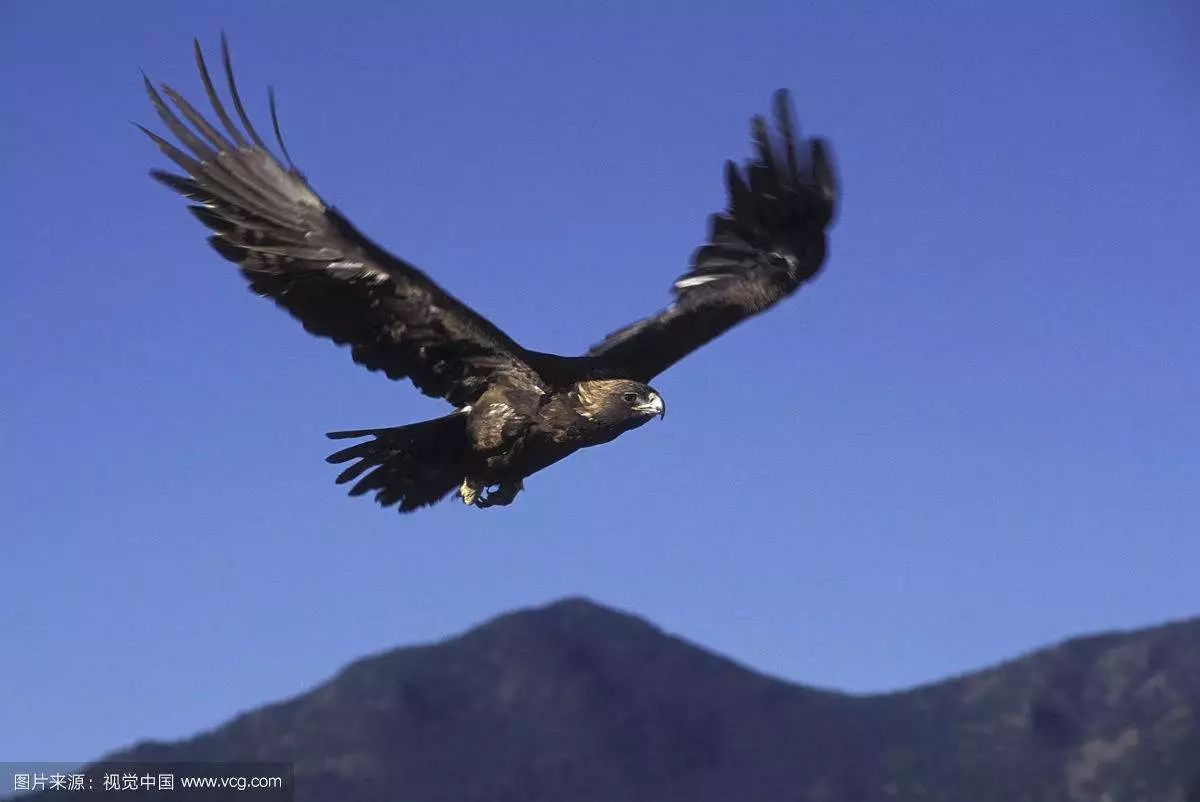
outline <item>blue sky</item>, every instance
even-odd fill
[[[0,759],[81,761],[140,738],[181,738],[261,703],[301,692],[361,654],[444,637],[502,611],[579,593],[630,610],[754,668],[796,681],[866,692],[934,681],[1079,632],[1144,625],[1200,613],[1199,275],[1200,17],[1187,3],[931,4],[720,2],[58,4],[8,1],[0,44],[6,289],[0,296],[3,573]],[[210,252],[184,204],[145,176],[166,163],[128,122],[155,123],[137,69],[197,97],[190,37],[214,50],[220,30],[229,32],[247,104],[265,128],[265,85],[276,85],[290,151],[319,191],[370,235],[417,264],[531,348],[572,353],[660,305],[722,200],[721,163],[748,155],[747,121],[780,85],[792,88],[803,127],[832,139],[845,192],[825,273],[790,301],[706,348],[655,381],[672,414],[533,477],[513,508],[480,512],[448,503],[404,519],[335,488],[323,432],[431,418],[445,406],[362,369],[245,289],[233,268]]]

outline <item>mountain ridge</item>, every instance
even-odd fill
[[[1095,799],[1200,802],[1200,618],[1067,639],[982,670],[887,693],[853,694],[785,682],[700,647],[629,613],[572,596],[544,606],[510,612],[437,643],[395,648],[354,661],[308,692],[240,714],[224,725],[177,742],[145,741],[109,756],[106,760],[295,759],[299,800],[484,800],[707,800],[711,799],[882,800],[1078,802]]]

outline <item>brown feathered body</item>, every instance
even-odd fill
[[[632,380],[600,379],[580,381],[558,391],[546,392],[502,382],[488,389],[472,404],[440,419],[399,427],[331,433],[334,438],[372,436],[371,440],[341,450],[327,458],[334,463],[353,462],[338,478],[339,483],[358,479],[351,492],[356,495],[374,491],[380,503],[414,508],[437,501],[458,487],[464,502],[485,507],[509,503],[522,488],[524,479],[582,448],[606,443],[666,411],[661,398],[652,388]]]
[[[367,438],[328,457],[329,462],[348,463],[336,481],[350,483],[352,495],[372,493],[382,505],[397,505],[402,512],[434,503],[457,489],[464,502],[484,507],[511,503],[527,477],[582,448],[607,442],[663,413],[663,400],[647,383],[679,360],[742,321],[776,304],[818,273],[826,257],[826,229],[835,213],[836,185],[825,145],[819,140],[798,140],[786,92],[776,94],[774,131],[758,116],[751,123],[757,155],[741,168],[726,164],[727,208],[711,217],[707,240],[694,252],[689,269],[672,284],[673,300],[665,309],[612,333],[582,356],[563,356],[526,349],[415,266],[376,245],[316,193],[290,159],[280,134],[272,95],[270,105],[274,133],[287,166],[265,144],[247,116],[235,84],[227,46],[222,39],[222,61],[236,123],[219,96],[197,42],[194,58],[218,128],[172,88],[144,83],[157,114],[181,145],[142,129],[184,174],[151,171],[155,178],[191,201],[190,211],[212,232],[208,240],[221,256],[236,264],[254,292],[269,298],[296,317],[309,332],[349,347],[355,361],[392,379],[408,379],[425,394],[447,400],[456,410],[442,418],[404,426],[330,433],[333,438]]]

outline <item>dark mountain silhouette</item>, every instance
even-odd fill
[[[1080,638],[978,673],[900,693],[859,697],[803,687],[763,676],[661,631],[640,619],[582,600],[566,600],[544,608],[512,613],[440,644],[398,649],[354,663],[310,693],[248,713],[213,731],[174,744],[149,742],[110,756],[110,760],[295,760],[299,801],[399,800],[403,802],[663,802],[936,800],[942,802],[1200,802],[1200,619],[1134,632]]]

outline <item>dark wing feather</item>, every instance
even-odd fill
[[[588,353],[614,371],[646,382],[701,346],[743,320],[765,310],[817,274],[826,256],[826,228],[833,216],[837,197],[832,166],[825,145],[819,140],[807,141],[807,161],[797,156],[797,139],[788,94],[782,89],[775,96],[776,131],[772,135],[762,117],[752,119],[752,134],[758,154],[740,172],[730,161],[726,166],[728,209],[711,217],[709,241],[694,253],[690,270],[674,282],[675,302],[658,314],[613,333]]]
[[[425,394],[442,397],[459,406],[472,402],[490,383],[500,378],[541,388],[543,382],[526,361],[526,352],[493,324],[450,295],[415,267],[383,250],[359,233],[346,218],[323,202],[295,167],[284,167],[263,142],[246,113],[235,84],[226,44],[222,37],[222,58],[239,127],[226,111],[213,84],[198,43],[194,53],[205,92],[224,133],[211,124],[179,94],[165,85],[162,90],[173,109],[146,79],[146,89],[162,121],[183,147],[142,129],[187,176],[152,170],[153,177],[196,203],[190,209],[214,234],[208,239],[220,255],[237,264],[255,292],[270,297],[296,317],[309,332],[350,346],[354,360],[393,379],[409,378]],[[270,98],[272,123],[281,152],[291,165],[280,135],[273,94]]]

